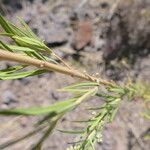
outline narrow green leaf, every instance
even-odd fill
[[[118,110],[118,106],[117,108],[113,110],[112,114],[111,114],[109,122],[112,122],[114,119]]]
[[[23,30],[17,27],[11,23],[7,21],[8,22],[10,27],[11,27],[12,31],[13,31],[12,34],[22,37],[24,36],[28,36]]]
[[[62,89],[69,89],[80,88],[87,87],[98,86],[100,85],[96,82],[84,82],[82,83],[74,84],[66,87]]]
[[[0,109],[0,114],[3,115],[41,115],[50,113],[54,114],[54,116],[67,110],[69,110],[73,108],[74,108],[75,104],[74,105],[75,99],[70,99],[68,100],[67,100],[53,104],[53,105],[45,107],[41,107],[27,108],[14,109],[10,109],[6,110]]]
[[[72,121],[70,122],[77,123],[87,123],[93,121],[91,120],[75,120],[77,121]]]
[[[11,48],[1,41],[0,42],[0,48],[7,50],[11,52],[13,52],[13,50]]]
[[[83,130],[79,131],[72,131],[74,130],[70,131],[72,130],[68,131],[70,130],[64,130],[58,129],[58,131],[63,133],[70,134],[82,134],[86,131]]]
[[[6,69],[0,70],[0,76],[13,73],[22,69],[26,67],[26,65],[15,65],[17,66],[13,66]]]
[[[46,51],[46,50],[50,51],[48,47],[42,42],[32,38],[28,37],[22,37],[16,36],[12,36],[12,37],[16,43],[20,45],[21,46],[25,47],[29,47],[30,48],[39,51],[37,50],[42,51]]]
[[[19,51],[22,52],[20,51],[27,52],[34,52],[34,50],[30,48],[26,47],[19,46],[15,45],[11,45],[7,44],[7,45],[11,50],[15,51]]]
[[[54,114],[50,113],[46,115],[35,124],[35,128],[37,126],[39,126],[47,122],[51,122],[50,121],[53,117]]]
[[[0,80],[9,80],[23,78],[31,76],[33,76],[41,74],[47,72],[46,70],[35,70],[31,71],[19,72],[15,73],[17,72],[13,73],[9,73],[5,74],[7,73],[3,74],[0,74]]]
[[[110,88],[109,91],[112,92],[113,92],[121,94],[125,94],[125,90],[122,88]]]
[[[16,27],[16,26],[9,22],[5,20],[2,16],[1,14],[0,16],[0,24],[4,30],[5,30],[8,35],[12,35],[25,36],[29,36],[27,34],[20,29]]]
[[[48,138],[54,129],[58,121],[63,115],[59,115],[61,116],[56,117],[56,119],[55,119],[50,123],[49,127],[45,132],[44,134],[37,143],[33,146],[31,150],[41,150],[42,149],[42,145],[44,141]]]
[[[90,140],[89,141],[89,142],[92,148],[92,150],[95,150],[94,144],[92,139]]]
[[[97,87],[92,89],[91,89],[86,93],[77,99],[76,104],[78,105],[79,104],[86,99],[92,96],[93,96],[97,93],[98,89]]]
[[[12,37],[14,34],[3,32],[5,33],[0,33],[0,36],[3,36]]]
[[[1,14],[0,15],[0,24],[4,30],[8,33],[13,33],[14,35],[14,33],[11,27],[10,27],[8,22],[3,18]]]
[[[25,22],[24,20],[18,17],[18,18],[20,22],[24,28],[29,37],[31,37],[40,41],[40,40],[33,32]]]

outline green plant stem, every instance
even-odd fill
[[[39,67],[37,68],[45,69],[51,71],[57,72],[68,75],[82,79],[94,82],[97,82],[101,84],[108,85],[114,85],[110,82],[109,82],[102,80],[99,79],[89,75],[87,75],[78,71],[74,69],[70,69],[66,67],[59,65],[54,64],[49,62],[40,60],[33,58],[24,55],[11,52],[10,52],[0,49],[0,61],[2,60],[18,62],[18,63],[25,64],[32,66]]]

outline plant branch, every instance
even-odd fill
[[[24,55],[11,52],[10,52],[0,49],[0,61],[3,60],[18,62],[18,63],[25,64],[33,66],[44,69],[51,71],[53,71],[68,75],[82,79],[95,82],[99,82],[105,84],[109,84],[109,82],[107,83],[106,81],[98,81],[100,80],[99,79],[88,75],[88,76],[85,74],[73,69],[70,69],[66,67],[59,65],[54,64],[46,61],[40,60],[33,58]]]
[[[114,86],[114,83],[109,82],[95,77],[89,75],[78,71],[74,69],[70,69],[70,68],[59,65],[54,64],[46,61],[40,60],[23,55],[11,52],[10,52],[0,49],[0,61],[3,60],[18,62],[18,63],[25,64],[33,66],[44,69],[51,71],[57,72],[68,75],[82,79],[94,82],[97,82],[101,84],[107,85]]]

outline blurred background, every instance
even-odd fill
[[[121,84],[127,81],[129,77],[136,82],[140,80],[144,83],[150,84],[150,0],[65,0],[0,0],[0,13],[16,25],[20,24],[16,17],[22,18],[40,38],[44,40],[49,47],[54,49],[57,54],[76,68],[83,71],[85,70],[91,74],[97,75],[98,77],[111,79]],[[40,75],[36,77],[30,77],[23,79],[8,81],[0,81],[0,108],[7,108],[25,107],[36,106],[45,106],[53,103],[57,101],[65,99],[69,97],[68,93],[57,92],[56,90],[72,83],[76,81],[76,79],[62,75],[50,72],[49,74]],[[130,102],[123,100],[120,110],[112,124],[107,125],[103,133],[103,142],[96,145],[97,150],[150,150],[150,141],[143,137],[150,131],[150,122],[141,116],[141,112],[145,112],[145,104],[142,99],[138,98]],[[34,122],[40,118],[34,117],[8,117],[10,118],[0,117],[0,144],[9,140],[23,135],[29,131],[32,130]],[[43,150],[63,150],[70,146],[69,143],[73,141],[74,137],[69,135],[65,135],[56,131],[47,141],[43,146]],[[60,124],[60,128],[69,129],[73,127],[78,128],[69,121],[86,117],[92,114],[86,114],[83,107],[93,104],[100,103],[98,99],[95,99],[87,104],[82,104],[82,106],[66,116],[65,117]],[[22,149],[26,150],[41,136],[39,135],[15,145],[7,150],[18,150]],[[9,62],[0,62],[0,69],[9,67],[13,64]]]

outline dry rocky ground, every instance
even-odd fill
[[[92,74],[98,72],[102,77],[112,79],[120,83],[126,81],[128,74],[136,81],[140,79],[144,82],[150,83],[150,26],[150,1],[148,0],[62,0],[0,0],[0,11],[8,19],[16,24],[18,24],[16,16],[23,18],[36,34],[43,39],[48,46],[54,48],[56,52],[60,56],[81,70],[85,69]],[[59,74],[50,73],[36,77],[33,77],[11,81],[0,81],[0,108],[8,108],[36,106],[45,106],[68,97],[70,96],[66,93],[59,93],[55,90],[77,81],[71,77],[67,77]],[[144,134],[150,132],[150,126],[148,121],[141,117],[140,113],[144,111],[144,102],[140,99],[131,102],[123,101],[121,107],[113,123],[107,126],[104,131],[103,142],[97,145],[96,150],[150,150],[150,142],[143,139]],[[24,117],[12,118],[0,117],[0,144],[10,139],[21,136],[32,129],[32,124],[39,118],[33,117]],[[56,131],[51,137],[49,137],[42,150],[62,150],[69,146],[67,143],[72,141],[74,137],[60,133]],[[68,129],[73,125],[69,121],[79,117],[83,118],[92,114],[86,114],[82,106],[72,113],[68,114],[62,121],[58,127]],[[37,136],[7,149],[8,150],[13,150],[28,149],[39,136]],[[0,62],[0,68],[6,68],[12,64],[8,62]],[[91,104],[95,104],[99,103],[97,99],[91,102]],[[83,104],[84,107],[90,104]]]

